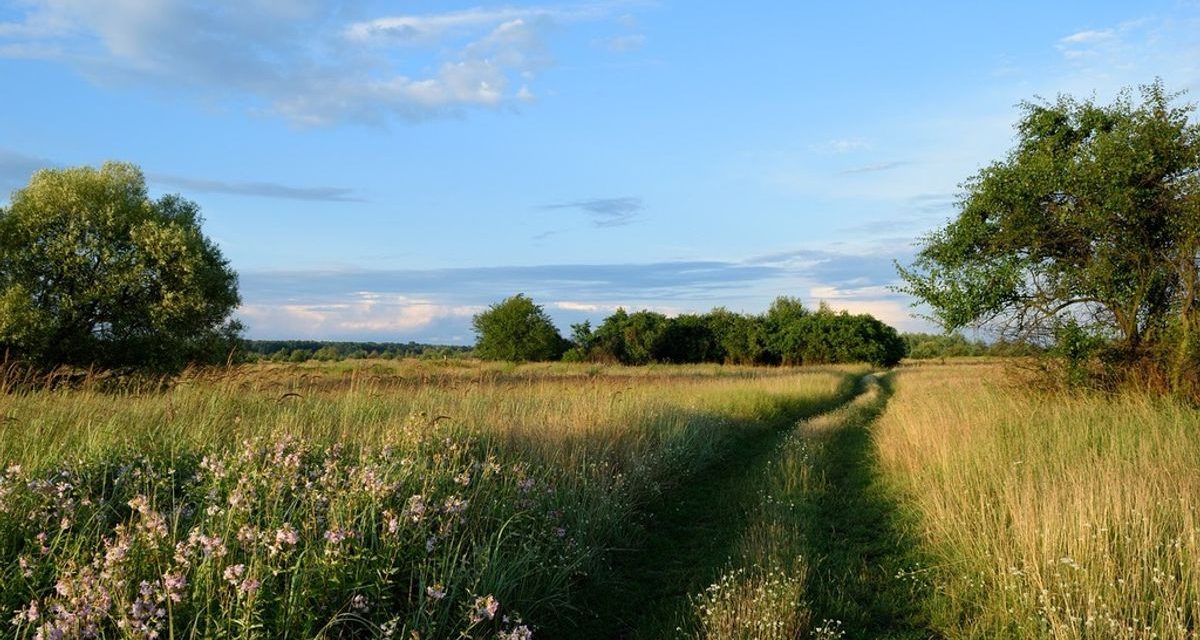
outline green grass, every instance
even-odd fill
[[[580,588],[605,570],[614,549],[628,544],[627,527],[646,507],[774,425],[782,410],[813,410],[837,401],[856,369],[754,370],[733,368],[439,367],[423,363],[393,368],[248,367],[218,376],[196,374],[161,392],[104,393],[93,389],[51,388],[0,395],[0,461],[7,463],[0,484],[0,609],[20,612],[4,631],[21,638],[62,631],[66,637],[323,637],[520,638],[530,629],[559,628],[591,607]]]
[[[391,363],[245,367],[222,373],[194,372],[169,386],[103,393],[104,383],[9,387],[0,400],[0,609],[9,613],[0,637],[75,637],[508,638],[692,638],[773,640],[855,638],[1195,638],[1200,618],[1200,410],[1165,399],[1044,393],[1014,384],[996,363],[907,366],[897,374],[863,379],[866,368],[784,369]]]

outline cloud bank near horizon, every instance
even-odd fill
[[[928,330],[928,324],[911,318],[906,297],[887,288],[897,281],[891,256],[881,254],[799,250],[736,260],[682,261],[633,264],[576,264],[413,270],[323,270],[254,272],[241,275],[244,304],[239,312],[251,338],[307,338],[431,342],[467,345],[475,340],[469,325],[472,316],[511,294],[524,293],[543,306],[565,333],[572,323],[589,320],[597,323],[620,306],[630,310],[649,309],[670,315],[707,311],[719,305],[748,314],[762,312],[777,295],[798,296],[814,309],[822,301],[837,309],[872,314],[902,330]]]

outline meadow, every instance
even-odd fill
[[[1200,609],[1200,409],[1172,400],[1133,393],[1112,395],[1035,390],[1005,368],[985,361],[964,365],[910,367],[899,376],[897,392],[873,432],[883,475],[903,496],[928,562],[898,575],[923,586],[931,596],[926,604],[931,627],[950,638],[1181,639],[1197,637]]]
[[[166,385],[115,387],[104,379],[7,383],[0,404],[0,607],[8,614],[0,637],[33,638],[691,638],[775,640],[802,638],[1195,638],[1200,612],[1200,411],[1175,400],[1041,390],[993,359],[910,364],[875,374],[865,366],[817,367],[514,365],[456,360],[262,364],[190,372]]]
[[[106,391],[83,384],[8,389],[0,398],[0,462],[0,608],[13,614],[3,634],[23,638],[281,637],[526,638],[536,629],[569,629],[591,609],[583,597],[604,591],[611,551],[635,541],[642,507],[699,473],[745,441],[842,402],[863,369],[776,370],[720,367],[616,368],[558,365],[495,365],[411,362],[378,364],[260,365],[185,375],[165,389]]]

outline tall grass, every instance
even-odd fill
[[[640,506],[656,492],[695,474],[762,419],[799,399],[815,409],[846,393],[851,369],[758,371],[709,367],[627,369],[437,365],[422,363],[384,366],[246,367],[217,375],[197,371],[162,391],[105,392],[84,383],[30,390],[27,380],[0,397],[0,606],[16,614],[0,634],[21,637],[267,637],[526,638],[542,621],[569,617],[582,604],[572,600],[572,585],[603,562],[606,551],[621,541]]]
[[[847,460],[842,442],[852,430],[865,430],[887,399],[874,376],[863,380],[864,390],[854,401],[836,410],[802,422],[781,441],[771,459],[748,484],[755,489],[742,530],[727,569],[701,593],[693,594],[692,618],[688,625],[696,637],[712,640],[783,640],[806,638],[821,640],[845,637],[848,630],[855,637],[874,637],[860,614],[852,620],[826,616],[842,616],[829,600],[841,600],[856,615],[870,606],[858,591],[877,588],[875,583],[861,585],[857,590],[841,584],[817,585],[831,575],[848,573],[848,568],[830,553],[830,546],[852,547],[847,554],[856,555],[863,540],[826,540],[831,534],[844,536],[843,521],[826,518],[832,501],[858,497],[833,495],[846,490],[845,483],[833,481],[830,476],[838,472],[832,465],[863,464],[863,460]],[[851,581],[868,572],[855,571],[844,579]],[[888,626],[899,626],[902,620],[886,620]],[[883,554],[874,552],[872,561],[878,562]]]
[[[1196,638],[1200,615],[1200,411],[1170,401],[1136,396],[1075,396],[1031,391],[1008,385],[1000,367],[929,366],[902,372],[896,393],[875,434],[885,473],[910,497],[922,525],[923,540],[938,562],[909,572],[908,578],[928,582],[938,595],[930,612],[939,630],[949,638]]]

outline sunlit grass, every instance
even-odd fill
[[[938,595],[931,612],[939,629],[950,638],[1195,638],[1200,624],[1200,444],[1200,411],[1165,400],[1136,396],[1110,397],[1040,393],[1009,384],[1001,367],[926,366],[901,373],[897,391],[875,434],[886,475],[909,497],[921,523],[923,539],[937,560],[935,566],[915,569],[910,578],[929,582]]]
[[[333,637],[361,635],[403,638],[523,637],[543,621],[567,617],[584,604],[572,600],[572,585],[622,539],[642,503],[709,464],[749,429],[765,429],[760,420],[799,400],[820,408],[844,395],[856,369],[764,370],[710,367],[601,368],[586,366],[541,366],[361,363],[356,365],[254,366],[217,374],[196,372],[161,392],[117,394],[63,387],[0,394],[0,605],[16,616],[0,635],[63,637]]]

